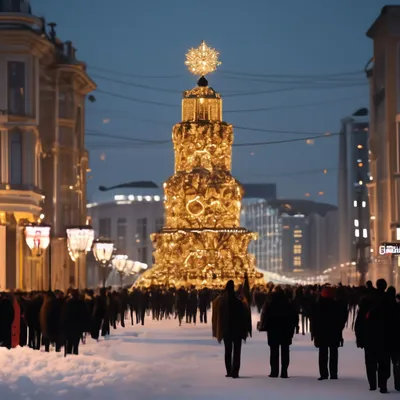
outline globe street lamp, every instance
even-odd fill
[[[113,267],[116,269],[120,277],[121,287],[122,289],[123,283],[123,278],[125,274],[128,258],[128,256],[126,255],[117,255],[113,258],[112,263]]]
[[[81,255],[84,254],[91,249],[93,243],[94,237],[94,231],[92,227],[88,225],[67,228],[67,242],[70,258],[75,262],[77,267],[76,276],[76,288],[79,288],[79,263]]]
[[[49,246],[48,276],[48,286],[51,291],[51,274],[52,270],[51,265],[51,246],[50,239],[51,227],[52,226],[40,223],[38,224],[32,224],[25,226],[24,233],[26,243],[30,249],[33,257],[42,257]],[[31,276],[31,286],[33,286],[32,275]]]
[[[103,269],[103,287],[105,287],[106,279],[106,268],[110,262],[112,258],[114,250],[114,245],[112,241],[102,239],[98,239],[93,242],[93,249],[92,247],[93,254],[96,260],[100,265]]]

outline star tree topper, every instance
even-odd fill
[[[218,59],[219,52],[212,48],[208,47],[203,40],[198,48],[191,48],[186,55],[186,59],[185,64],[188,68],[191,73],[197,76],[204,76],[212,72],[214,72],[221,63]]]

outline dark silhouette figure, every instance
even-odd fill
[[[0,298],[0,340],[1,346],[6,348],[11,349],[12,345],[12,325],[15,316],[12,297],[8,294],[2,294]]]
[[[364,348],[366,369],[370,390],[374,391],[379,387],[381,393],[387,393],[387,382],[390,376],[390,363],[391,355],[396,348],[398,339],[398,330],[399,323],[396,305],[389,297],[386,292],[387,284],[385,280],[379,279],[377,282],[377,289],[368,289],[361,301],[355,324],[355,330],[357,343],[357,347]]]
[[[335,293],[333,288],[327,287],[322,289],[321,296],[315,304],[311,312],[311,332],[314,339],[314,344],[319,350],[319,368],[320,376],[319,380],[325,380],[329,378],[334,379],[338,379],[338,349],[342,342],[342,333],[347,320],[347,310],[337,301],[334,298]]]
[[[261,313],[260,331],[267,331],[268,341],[270,348],[270,360],[271,372],[269,377],[276,378],[279,376],[279,356],[281,352],[281,378],[288,378],[288,370],[290,359],[289,350],[294,334],[299,322],[299,317],[296,308],[290,303],[288,298],[283,291],[281,287],[277,286],[274,291],[266,302]]]
[[[231,279],[226,286],[225,293],[214,301],[213,306],[213,334],[217,339],[219,343],[223,340],[225,348],[225,357],[226,377],[238,378],[239,374],[241,359],[241,352],[242,340],[246,340],[249,334],[251,335],[251,324],[250,311],[242,301],[236,296],[234,288],[234,283]]]

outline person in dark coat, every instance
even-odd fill
[[[28,333],[28,326],[26,322],[25,314],[26,314],[27,305],[30,300],[27,298],[26,293],[22,293],[20,292],[17,296],[17,300],[19,304],[20,308],[20,339],[19,344],[22,348],[23,347],[27,345]]]
[[[15,316],[13,304],[13,300],[12,296],[7,293],[0,294],[0,346],[5,347],[11,350],[12,344],[12,325]]]
[[[210,302],[210,292],[208,288],[204,288],[200,290],[199,295],[199,303],[200,319],[200,323],[207,323],[207,309],[209,308]]]
[[[333,288],[329,287],[322,288],[321,296],[315,304],[311,312],[311,333],[314,339],[314,344],[319,350],[319,361],[320,381],[325,380],[329,378],[334,379],[338,379],[338,350],[342,341],[342,333],[346,323],[347,317],[347,313],[339,302],[334,299],[335,292]]]
[[[239,373],[241,360],[241,352],[242,340],[246,340],[251,332],[251,318],[249,318],[249,311],[245,303],[236,296],[233,279],[227,282],[225,293],[213,301],[213,334],[217,339],[219,343],[223,340],[225,349],[225,357],[226,377],[231,377],[235,379],[239,377]]]
[[[400,336],[400,306],[397,300],[396,295],[396,289],[392,286],[387,289],[388,300],[390,307],[393,311],[393,337],[392,341],[393,346],[391,349],[391,360],[393,367],[394,386],[396,391],[400,391],[400,342],[398,339]]]
[[[84,331],[88,317],[83,299],[80,298],[78,291],[72,290],[69,296],[64,303],[62,319],[62,325],[65,341],[65,355],[70,354],[79,355],[79,345],[82,334]]]
[[[260,330],[267,332],[268,340],[268,344],[270,347],[270,360],[271,372],[269,377],[276,378],[279,376],[279,354],[281,350],[281,378],[288,378],[288,370],[290,359],[289,352],[289,348],[292,343],[293,337],[299,322],[299,315],[294,305],[290,303],[288,298],[280,286],[276,286],[269,299],[265,304],[261,313]]]
[[[355,324],[355,328],[357,347],[364,348],[366,369],[370,390],[374,391],[379,387],[381,393],[388,393],[387,382],[390,376],[390,357],[398,339],[396,336],[398,323],[398,317],[394,305],[390,300],[386,292],[387,284],[384,279],[378,279],[376,290],[369,290],[361,300]]]
[[[25,319],[28,326],[28,346],[35,350],[40,350],[41,344],[41,335],[40,320],[39,316],[43,301],[43,297],[37,293],[31,293],[31,300],[26,304],[25,313]]]
[[[93,309],[91,319],[91,327],[90,332],[92,339],[99,341],[100,331],[101,327],[106,314],[107,300],[105,292],[101,291],[100,295],[95,296],[93,302]]]
[[[40,326],[42,334],[42,340],[45,347],[45,352],[50,352],[50,343],[59,343],[60,327],[60,318],[59,309],[57,309],[57,305],[56,298],[53,292],[49,292],[44,295],[43,304],[41,308],[39,316]],[[61,349],[56,349],[59,351]]]
[[[178,316],[179,322],[179,326],[181,326],[187,307],[188,299],[188,294],[184,287],[183,286],[177,291],[176,300],[176,308]]]

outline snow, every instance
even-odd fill
[[[345,331],[345,344],[339,354],[339,380],[318,382],[318,353],[310,341],[309,335],[297,335],[291,348],[291,362],[288,380],[268,378],[269,370],[269,349],[266,343],[265,333],[254,332],[253,336],[242,348],[241,379],[235,380],[225,377],[223,346],[218,344],[211,336],[211,325],[178,325],[177,320],[155,321],[148,319],[143,326],[130,326],[129,320],[125,329],[118,327],[108,339],[98,342],[88,339],[87,344],[80,346],[80,355],[64,358],[62,353],[45,353],[23,348],[8,350],[0,347],[0,398],[10,400],[90,399],[149,400],[211,399],[215,400],[256,399],[268,398],[273,399],[307,400],[311,398],[329,400],[353,400],[375,398],[380,394],[368,391],[362,350],[355,348],[353,332]],[[253,320],[254,326],[259,319],[254,314]],[[393,382],[389,381],[389,390],[393,390]]]

